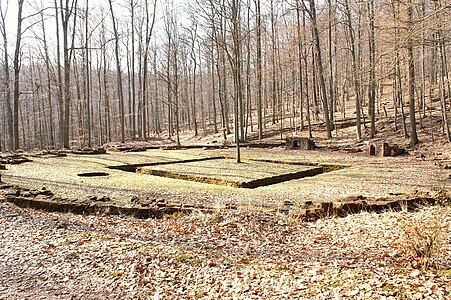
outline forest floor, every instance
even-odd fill
[[[218,211],[212,214],[196,213],[175,215],[160,219],[139,219],[121,216],[89,215],[76,215],[69,213],[53,213],[18,207],[5,203],[0,205],[0,299],[451,299],[451,210],[437,207],[425,208],[415,212],[360,213],[342,218],[327,218],[312,222],[303,222],[285,215],[238,211]],[[428,231],[434,242],[441,242],[440,251],[433,256],[433,268],[417,268],[422,264],[413,251],[416,239],[407,235],[408,229],[426,231],[431,227],[442,235],[435,235]]]
[[[263,149],[242,147],[243,165],[234,169],[234,148],[171,150],[151,150],[133,153],[111,152],[101,155],[78,155],[33,157],[32,162],[8,166],[1,172],[4,182],[26,188],[51,190],[60,199],[88,199],[94,196],[125,206],[134,206],[133,199],[164,200],[167,205],[195,207],[188,213],[172,213],[159,218],[139,219],[122,215],[56,213],[17,207],[10,203],[1,203],[6,192],[0,193],[0,299],[293,299],[451,299],[451,211],[449,206],[424,207],[411,212],[388,210],[382,214],[363,212],[342,217],[327,216],[308,223],[296,213],[308,202],[338,202],[348,199],[376,199],[407,198],[417,194],[433,196],[449,192],[450,184],[451,151],[439,129],[432,126],[419,130],[422,143],[414,149],[409,148],[409,155],[396,157],[368,156],[368,144],[385,141],[406,147],[407,141],[391,133],[388,124],[379,124],[378,139],[356,144],[352,128],[340,129],[339,137],[326,141],[321,131],[314,131],[315,143],[321,148],[311,151],[288,151],[281,147]],[[304,169],[333,165],[332,171],[250,189],[227,185],[227,180],[246,182],[295,172],[297,166]],[[202,178],[197,181],[126,172],[115,167],[144,164],[144,168]],[[187,135],[182,137],[182,145],[209,145],[221,143],[220,135],[197,138]],[[424,241],[432,245],[430,262],[422,254]],[[108,176],[80,177],[79,173],[105,172]],[[220,178],[225,185],[200,182]],[[265,138],[268,143],[281,143],[277,136]]]

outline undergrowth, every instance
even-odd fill
[[[410,264],[413,268],[422,269],[426,269],[437,268],[436,262],[440,254],[444,241],[444,237],[448,227],[447,221],[451,215],[451,211],[450,207],[442,207],[425,208],[422,209],[424,213],[418,214],[410,214],[402,213],[397,221],[397,225],[403,234],[401,240],[397,241],[400,252],[400,257],[403,262]]]

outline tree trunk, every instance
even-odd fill
[[[4,62],[3,66],[4,68],[4,72],[5,80],[4,78],[5,92],[6,119],[7,133],[9,141],[9,145],[8,149],[13,150],[14,148],[14,141],[13,118],[13,112],[11,102],[11,88],[10,77],[9,62],[8,45],[6,23],[4,12],[5,14],[6,12],[1,11],[0,18],[1,16],[1,22],[0,27],[3,39],[3,44]]]
[[[301,18],[300,13],[301,9],[300,0],[296,0],[296,10],[297,32],[297,37],[298,55],[299,89],[299,95],[300,109],[299,107],[300,115],[299,114],[300,122],[300,131],[304,131],[304,82],[303,77],[304,79],[303,72],[303,48],[301,30]]]
[[[209,71],[212,82],[211,93],[211,98],[213,110],[213,118],[214,132],[215,134],[219,132],[218,129],[217,117],[216,96],[216,84],[215,77],[216,79],[215,73],[215,69],[214,64],[215,66],[214,57],[214,47],[213,42],[215,41],[212,41],[211,48],[211,60],[209,66]]]
[[[91,92],[90,75],[91,67],[90,69],[89,48],[89,43],[88,20],[89,12],[88,5],[89,1],[86,1],[85,19],[85,40],[86,70],[86,97],[87,121],[88,143],[88,147],[92,147],[92,141],[91,110]]]
[[[408,65],[409,71],[408,70],[409,100],[409,106],[410,128],[410,143],[412,147],[419,143],[416,126],[415,96],[415,68],[413,50],[413,41],[411,36],[409,36],[407,42],[408,61]],[[413,5],[412,1],[409,1],[407,10],[408,20],[408,25],[411,30],[413,30]]]
[[[376,78],[375,74],[376,70],[375,47],[375,38],[374,15],[374,0],[368,1],[369,26],[369,55],[370,65],[369,84],[368,97],[371,128],[370,131],[370,138],[374,138],[376,131],[376,123],[375,113],[376,91]]]
[[[355,97],[356,123],[357,133],[357,140],[360,141],[362,140],[361,121],[361,107],[360,90],[360,86],[358,72],[359,67],[358,64],[355,47],[355,42],[354,31],[352,26],[352,22],[351,11],[349,5],[349,0],[345,0],[344,4],[345,6],[346,23],[348,31],[348,40],[350,48],[352,59],[352,66],[354,87]]]
[[[319,79],[319,83],[322,95],[323,109],[324,118],[326,129],[326,134],[328,139],[332,138],[330,120],[329,115],[328,102],[325,81],[324,74],[324,70],[322,62],[321,49],[316,17],[316,9],[314,0],[309,0],[310,8],[310,14],[312,22],[313,38],[317,56],[316,57],[318,72]]]
[[[14,75],[13,101],[13,128],[14,144],[13,149],[15,150],[19,149],[19,137],[19,101],[20,93],[19,89],[20,83],[20,57],[22,34],[22,23],[23,19],[22,16],[22,12],[24,0],[19,0],[18,3],[17,28],[16,35],[16,41],[14,57],[13,63]]]
[[[330,78],[329,83],[329,102],[330,104],[329,109],[331,129],[332,131],[334,128],[334,110],[335,106],[334,101],[335,103],[334,82],[334,75],[333,60],[334,56],[333,49],[333,42],[334,40],[332,36],[332,27],[337,25],[334,25],[335,21],[335,10],[332,9],[332,1],[328,0],[328,51],[329,57],[328,61],[329,65],[329,74]]]
[[[274,4],[274,0],[271,0],[270,4],[271,24],[271,86],[272,120],[272,124],[276,124],[277,118],[277,113],[276,115],[277,107],[277,94],[276,59],[276,54],[275,27]]]
[[[260,142],[263,137],[263,125],[262,90],[263,89],[262,84],[262,47],[261,34],[262,36],[261,29],[262,26],[261,21],[261,0],[255,0],[256,12],[256,30],[257,46],[256,44],[257,50],[257,64],[256,68],[257,68],[256,72],[257,80],[257,109],[258,135]]]
[[[47,99],[49,107],[49,130],[50,140],[49,144],[52,148],[56,146],[55,141],[54,124],[53,107],[52,98],[52,94],[51,87],[52,89],[51,76],[51,65],[47,42],[46,33],[44,22],[44,15],[45,14],[41,13],[41,26],[43,37],[44,50],[45,56],[46,76],[47,76],[46,80],[47,88]]]
[[[114,36],[115,42],[115,51],[117,78],[117,91],[119,104],[120,124],[121,139],[121,143],[125,143],[125,119],[124,102],[122,82],[122,73],[120,61],[120,52],[119,35],[116,23],[117,21],[114,15],[114,12],[112,4],[112,0],[108,0],[109,2],[110,11],[112,19]]]

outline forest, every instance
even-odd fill
[[[0,295],[0,299],[446,299],[451,299],[451,50],[451,0],[39,0],[0,0]]]
[[[312,126],[323,128],[327,138],[338,135],[335,127],[346,122],[353,122],[356,141],[373,138],[377,133],[376,121],[389,118],[393,134],[405,137],[412,146],[418,143],[417,125],[430,118],[438,118],[442,133],[450,140],[449,117],[451,84],[449,79],[451,48],[450,2],[446,0],[421,1],[413,0],[374,0],[360,1],[338,0],[317,1],[283,0],[200,0],[178,1],[136,0],[106,1],[68,0],[31,2],[20,0],[16,3],[2,0],[0,10],[0,29],[2,37],[0,81],[0,150],[47,149],[96,146],[112,142],[141,141],[158,138],[169,138],[180,144],[180,132],[187,132],[196,137],[222,132],[225,140],[231,132],[235,141],[261,140],[270,128],[312,137]]]

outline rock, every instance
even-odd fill
[[[88,198],[90,199],[89,200],[93,202],[110,202],[111,200],[109,196],[104,196],[100,197],[96,196],[92,196]]]
[[[408,154],[407,150],[404,149],[399,147],[397,144],[394,144],[392,147],[392,154],[390,155],[394,156],[398,156]]]
[[[296,149],[305,150],[311,150],[315,149],[316,145],[315,144],[311,139],[304,137],[293,136],[293,137],[286,137],[285,148],[288,150]]]
[[[382,156],[385,157],[391,156],[391,149],[389,145],[389,144],[384,142],[382,145]]]
[[[99,198],[98,197],[97,201],[102,202],[110,202],[111,200],[112,199],[108,196],[103,196]]]
[[[396,144],[390,145],[388,143],[384,142],[382,145],[382,156],[386,157],[391,156],[395,157],[396,156],[404,155],[408,154],[408,151],[405,149],[400,147]]]
[[[91,155],[102,154],[106,154],[106,149],[102,148],[84,148],[80,149],[77,149],[72,151],[72,153],[82,155]]]
[[[15,189],[7,193],[6,194],[5,196],[8,196],[17,197],[21,195],[21,191],[19,189]]]
[[[30,159],[23,155],[15,154],[10,154],[12,155],[0,156],[0,164],[19,164],[32,161]]]

